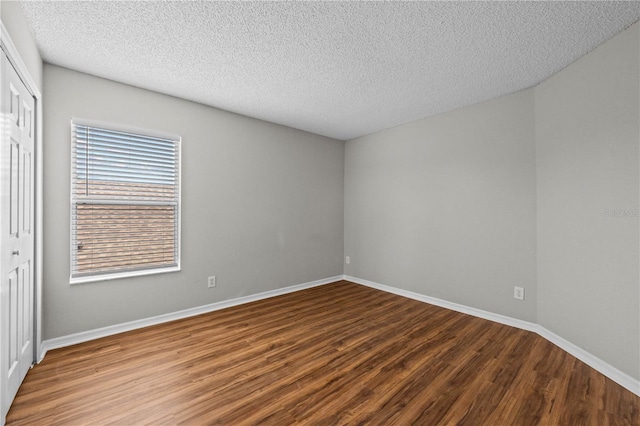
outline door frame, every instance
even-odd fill
[[[21,57],[4,24],[0,20],[0,48],[5,54],[29,92],[35,99],[35,142],[34,147],[35,159],[34,182],[35,186],[34,215],[34,287],[35,287],[33,304],[34,320],[34,329],[33,333],[34,349],[33,361],[38,364],[44,355],[42,351],[42,278],[43,242],[43,173],[42,148],[43,132],[42,95],[39,88]]]

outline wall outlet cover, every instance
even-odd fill
[[[524,300],[525,289],[522,287],[514,286],[514,298],[520,300]]]

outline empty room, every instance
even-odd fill
[[[1,1],[0,6],[0,409],[0,425],[640,425],[640,1],[403,2],[196,1]]]

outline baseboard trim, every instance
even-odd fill
[[[545,328],[539,324],[537,334],[559,347],[612,380],[640,397],[640,381],[617,369],[589,352],[567,340]]]
[[[466,314],[529,331],[537,331],[537,324],[494,313],[440,299],[382,284],[350,276],[345,276],[345,280],[394,294],[423,302]]]
[[[550,331],[538,324],[510,317],[398,288],[346,275],[341,275],[324,279],[286,287],[243,297],[214,303],[139,320],[73,334],[43,341],[40,362],[44,357],[47,351],[68,346],[149,326],[198,315],[273,297],[327,284],[341,280],[345,280],[358,284],[433,305],[536,333],[640,397],[640,381],[619,370],[587,351]]]
[[[547,340],[635,394],[640,396],[640,381],[617,369],[589,352],[552,332],[538,324],[486,311],[413,292],[351,276],[345,275],[343,279],[352,282],[383,291],[470,315],[536,333]]]
[[[223,301],[147,318],[95,329],[42,341],[42,350],[39,362],[43,359],[47,351],[77,344],[96,339],[155,325],[202,314],[286,294],[327,284],[344,279],[343,275],[337,276],[300,284],[272,290],[260,293]]]

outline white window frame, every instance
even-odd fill
[[[71,145],[70,186],[70,210],[69,214],[70,226],[69,242],[70,254],[69,263],[70,267],[69,276],[69,280],[71,285],[151,275],[165,273],[169,273],[181,271],[181,222],[182,190],[181,186],[182,176],[182,139],[179,135],[142,128],[101,121],[78,118],[73,117],[70,121]],[[175,266],[135,270],[109,273],[100,273],[78,277],[73,277],[73,269],[72,265],[74,252],[74,244],[72,232],[73,226],[73,210],[75,202],[73,196],[74,173],[73,168],[74,144],[73,125],[77,125],[101,128],[116,131],[124,132],[159,138],[170,139],[177,141],[178,147],[177,151],[178,155],[178,170],[177,185],[178,189],[177,212],[177,232],[176,239],[177,261]]]

